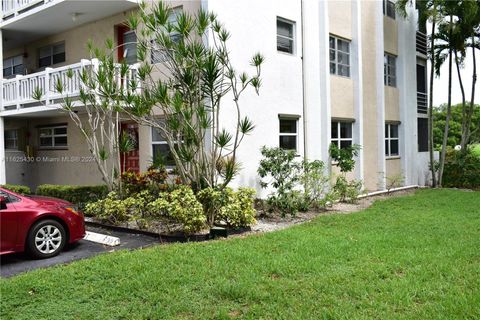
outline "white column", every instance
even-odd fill
[[[0,185],[5,184],[6,182],[6,161],[5,157],[4,128],[4,117],[0,117]]]
[[[401,162],[403,174],[405,178],[405,185],[409,185],[418,184],[418,167],[426,165],[420,162],[418,158],[417,126],[416,83],[416,31],[417,19],[414,6],[409,6],[407,10],[408,18],[406,19],[399,18],[398,25],[398,43],[399,53],[397,61],[397,71],[399,94],[400,118],[401,124],[399,128]]]
[[[354,85],[354,109],[356,122],[354,126],[353,136],[355,144],[359,144],[363,148],[359,150],[359,155],[356,160],[355,175],[357,180],[364,181],[364,152],[363,147],[364,143],[363,134],[364,127],[363,114],[363,75],[362,34],[361,5],[360,0],[354,0],[352,3],[352,28],[351,57],[351,72]]]

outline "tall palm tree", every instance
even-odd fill
[[[434,81],[435,71],[433,67],[435,64],[435,57],[434,50],[436,25],[439,18],[439,3],[443,0],[417,0],[416,5],[419,14],[418,19],[418,25],[425,25],[429,20],[431,23],[431,30],[428,38],[429,40],[428,48],[429,46],[429,53],[428,58],[432,67],[430,72],[429,93],[428,117],[429,153],[430,167],[432,179],[432,187],[436,187],[437,183],[435,166],[434,165],[434,154],[433,131],[433,103]],[[413,0],[400,0],[396,2],[396,8],[402,17],[407,17],[407,7],[413,5]]]
[[[448,91],[447,110],[444,133],[441,152],[440,156],[438,178],[438,187],[442,186],[443,175],[445,163],[447,143],[451,116],[452,80],[453,56],[456,49],[456,41],[458,34],[461,30],[455,22],[454,24],[454,15],[458,20],[457,11],[462,2],[463,1],[441,1],[439,9],[442,16],[447,17],[439,23],[437,35],[436,36],[437,41],[434,46],[435,52],[435,71],[439,76],[440,68],[444,61],[448,58]]]
[[[472,84],[470,104],[466,109],[462,123],[462,128],[461,145],[463,152],[466,148],[470,139],[470,134],[471,122],[474,109],[475,91],[477,79],[476,62],[476,50],[480,49],[480,43],[479,39],[480,35],[480,0],[473,1],[473,0],[468,2],[466,11],[464,11],[466,15],[464,25],[465,23],[465,29],[464,33],[465,35],[466,49],[471,48],[473,61],[472,80]]]

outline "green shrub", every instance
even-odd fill
[[[31,194],[31,190],[28,186],[18,185],[4,184],[6,185],[0,185],[0,187],[19,194],[26,195]]]
[[[350,172],[354,169],[355,165],[355,157],[357,157],[359,152],[361,148],[360,145],[355,144],[348,147],[342,148],[338,148],[337,144],[331,143],[329,149],[329,153],[332,159],[340,169],[342,173]]]
[[[164,216],[177,222],[183,224],[183,230],[187,233],[193,233],[202,230],[206,225],[206,217],[203,210],[202,204],[197,199],[191,188],[187,186],[179,186],[178,188],[170,192],[165,192],[160,194],[159,198],[148,204],[148,211],[151,216]]]
[[[93,216],[103,221],[114,225],[126,222],[141,222],[141,224],[148,224],[148,221],[167,219],[183,225],[183,230],[187,233],[192,233],[202,230],[205,226],[206,218],[204,214],[202,206],[196,198],[191,188],[186,186],[181,186],[170,192],[161,192],[155,200],[147,189],[133,196],[122,199],[117,192],[110,192],[106,198],[93,203],[86,204],[85,215]]]
[[[343,174],[337,177],[334,187],[333,185],[333,191],[336,197],[342,202],[355,203],[361,191],[362,185],[362,181],[353,180],[349,182]]]
[[[335,200],[334,193],[329,191],[330,178],[326,171],[325,164],[321,161],[317,160],[309,162],[305,160],[302,164],[302,172],[300,176],[300,181],[303,188],[303,199],[301,203],[300,211],[306,211],[310,209],[318,210],[325,209],[327,205]]]
[[[255,222],[256,211],[254,207],[254,202],[256,191],[250,188],[239,188],[237,192],[234,191],[230,188],[226,188],[222,190],[218,190],[211,188],[207,188],[200,191],[197,195],[197,199],[203,204],[204,212],[206,213],[208,222],[210,225],[217,224],[225,224],[231,227],[245,227],[254,224]]]
[[[457,151],[450,148],[447,152],[443,177],[443,187],[454,187],[461,188],[480,189],[480,156],[478,156],[470,149],[466,150],[466,152]]]
[[[107,186],[103,185],[91,186],[83,186],[61,185],[53,185],[45,184],[37,187],[36,192],[37,195],[52,197],[62,199],[77,205],[82,209],[85,208],[86,204],[105,198],[108,193]]]
[[[269,211],[279,211],[284,217],[286,213],[294,215],[299,211],[307,211],[311,209],[317,210],[325,207],[327,203],[333,201],[333,193],[329,192],[329,177],[325,169],[324,163],[318,160],[312,161],[302,160],[292,151],[287,151],[280,148],[268,148],[264,147],[260,150],[264,158],[260,162],[258,173],[261,179],[261,185],[264,189],[269,187],[276,190],[267,197],[266,202]]]

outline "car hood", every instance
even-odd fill
[[[70,205],[72,204],[68,202],[60,199],[49,197],[42,196],[38,196],[34,195],[36,196],[28,196],[28,200],[29,199],[33,201],[42,206],[61,206]]]

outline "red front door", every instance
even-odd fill
[[[121,153],[121,159],[122,173],[126,171],[133,171],[139,173],[140,170],[139,165],[138,129],[138,125],[133,123],[121,123],[121,129],[122,133],[128,134],[133,141],[135,146],[134,150],[127,153]]]

